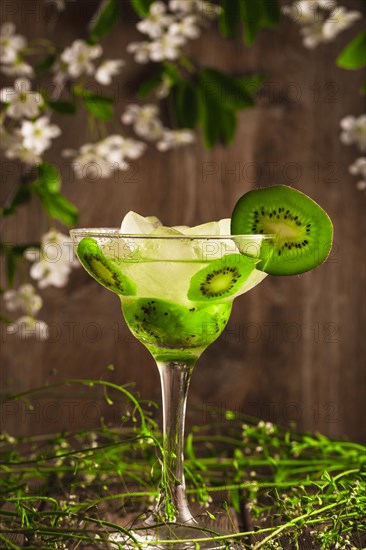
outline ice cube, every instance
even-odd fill
[[[170,227],[160,226],[151,233],[151,236],[157,237],[161,236],[163,238],[151,239],[148,245],[149,256],[161,260],[184,261],[196,259],[197,255],[196,250],[196,243],[184,238],[183,234],[176,229]],[[165,237],[183,237],[175,239],[165,238]]]
[[[176,229],[169,227],[161,226],[154,229],[147,238],[135,238],[138,248],[135,255],[137,261],[135,269],[134,279],[138,286],[138,292],[148,296],[164,297],[168,299],[176,299],[181,293],[181,300],[185,301],[190,279],[198,269],[195,261],[198,257],[197,248],[198,242],[186,237]]]
[[[145,220],[152,224],[153,224],[154,228],[158,227],[162,225],[161,221],[155,216],[149,216],[145,218]]]
[[[190,229],[190,227],[185,225],[180,225],[178,226],[173,226],[172,228],[184,234],[185,234],[186,230]]]
[[[151,235],[157,236],[161,235],[162,236],[178,236],[183,234],[178,230],[176,228],[163,226],[164,225],[160,225],[160,226],[155,228],[151,233]]]
[[[135,212],[131,211],[126,214],[123,220],[121,226],[121,234],[142,235],[147,235],[151,233],[157,227],[162,225],[159,219],[155,217],[143,217]]]
[[[219,222],[211,222],[192,227],[191,227],[184,231],[184,234],[194,236],[212,236],[219,235],[220,231]]]
[[[219,220],[218,225],[219,223],[219,234],[224,236],[231,235],[231,218],[225,218],[227,219],[223,219]]]

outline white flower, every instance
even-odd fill
[[[121,138],[118,145],[122,159],[127,158],[132,160],[140,157],[144,152],[146,148],[146,144],[141,141],[137,141],[133,139],[124,138],[120,136],[113,136],[116,138]],[[106,138],[103,142],[109,144],[108,139],[110,138]]]
[[[58,89],[56,95],[59,96],[59,94],[62,90],[66,81],[68,78],[68,66],[67,64],[63,62],[57,61],[52,67],[52,71],[54,74],[53,80],[56,85]]]
[[[164,99],[164,98],[168,97],[169,94],[172,87],[173,83],[171,78],[165,74],[164,74],[162,78],[162,82],[161,83],[156,90],[156,97],[160,99]]]
[[[301,28],[300,32],[303,36],[303,44],[307,49],[313,49],[321,43],[324,42],[323,27],[323,22],[318,22],[311,25],[307,25]]]
[[[63,11],[66,7],[65,0],[46,0],[46,4],[47,3],[55,5],[56,9],[60,10],[58,11]]]
[[[195,135],[193,131],[187,130],[165,130],[163,134],[162,138],[157,144],[158,150],[164,152],[171,149],[190,144],[195,141]]]
[[[307,0],[309,1],[321,8],[325,10],[332,10],[336,5],[336,0]]]
[[[77,177],[80,179],[85,179],[93,181],[96,181],[101,178],[107,178],[112,175],[115,167],[101,155],[97,152],[96,144],[89,143],[82,146],[79,151],[67,150],[69,149],[63,151],[63,157],[74,157],[72,165]]]
[[[142,155],[146,148],[146,144],[132,139],[127,139],[120,135],[112,135],[94,144],[86,144],[81,147],[79,151],[63,150],[63,156],[74,157],[72,164],[78,178],[88,178],[93,180],[110,177],[116,169],[123,171],[128,169],[129,165],[125,159],[137,159]]]
[[[60,128],[56,125],[52,125],[48,116],[43,116],[33,122],[29,121],[23,121],[19,132],[23,139],[23,146],[27,149],[32,150],[36,153],[41,154],[51,146],[51,140],[61,134]]]
[[[37,294],[36,290],[33,285],[29,284],[25,284],[20,286],[17,290],[8,290],[4,293],[3,297],[5,302],[5,306],[8,311],[12,311],[21,310],[29,315],[34,316],[42,308],[43,302],[41,297]]]
[[[156,1],[151,4],[148,17],[140,21],[137,25],[137,29],[141,32],[148,35],[151,39],[160,38],[164,32],[169,26],[173,21],[173,17],[166,14],[166,7],[164,3],[160,1]]]
[[[14,88],[7,87],[0,90],[0,101],[9,104],[6,109],[6,113],[9,117],[18,119],[24,117],[29,118],[33,118],[37,116],[44,103],[42,96],[37,92],[31,91],[31,84],[29,80],[24,78],[25,79],[17,79],[14,83]]]
[[[124,138],[123,136],[117,135],[112,135],[105,139],[97,145],[97,152],[111,163],[125,164],[124,160],[125,158],[132,159],[136,159],[140,157],[145,150],[146,146],[144,143],[131,139]]]
[[[158,117],[158,107],[155,105],[147,104],[143,106],[140,106],[136,104],[132,104],[127,107],[126,111],[122,116],[122,122],[125,124],[133,124],[134,130],[136,134],[149,140],[155,141],[161,137],[163,132],[163,126]]]
[[[350,116],[345,117],[341,120],[340,124],[343,131],[340,137],[341,142],[346,145],[356,144],[360,150],[360,151],[364,152],[366,149],[366,114],[363,114],[358,117]]]
[[[5,156],[10,159],[18,159],[29,165],[37,165],[41,163],[42,159],[42,154],[51,144],[51,139],[58,136],[61,132],[58,126],[54,125],[49,125],[49,117],[44,116],[33,122],[29,121],[22,121],[21,127],[11,134],[6,131],[2,131],[3,145],[6,149]]]
[[[366,178],[366,157],[361,157],[357,159],[356,159],[353,164],[349,166],[349,172],[353,175],[361,175],[365,180]]]
[[[27,315],[21,317],[11,324],[7,325],[7,332],[10,334],[18,334],[21,339],[25,339],[33,337],[40,341],[47,340],[49,337],[49,328],[47,324],[43,321],[36,319],[31,316]]]
[[[106,60],[99,66],[95,74],[95,78],[99,83],[103,85],[107,85],[111,84],[113,76],[119,74],[121,69],[126,63],[122,60]]]
[[[119,165],[124,163],[122,152],[122,146],[124,138],[119,135],[111,135],[105,139],[95,144],[95,148],[96,154],[107,161],[110,165],[115,163]]]
[[[169,34],[174,35],[181,35],[189,39],[194,39],[199,37],[201,32],[198,26],[197,17],[194,15],[190,15],[185,17],[180,21],[172,24],[169,29]]]
[[[330,10],[334,8],[336,4],[336,0],[299,0],[283,7],[282,12],[289,17],[294,21],[300,24],[306,24],[319,23],[325,17],[316,10],[319,8],[321,8]]]
[[[75,40],[70,47],[66,48],[60,57],[61,61],[67,65],[67,71],[70,77],[77,78],[83,74],[92,74],[95,69],[94,65],[91,61],[101,56],[103,51],[101,46],[99,44],[91,46],[83,40]]]
[[[169,5],[169,9],[174,12],[180,12],[186,14],[194,12],[196,7],[197,7],[197,0],[170,0]]]
[[[145,64],[150,61],[150,42],[143,41],[141,42],[136,42],[130,43],[127,47],[127,52],[133,54],[136,62],[138,63]]]
[[[329,41],[335,38],[339,33],[348,28],[357,20],[362,17],[361,12],[353,10],[354,11],[348,11],[344,6],[339,6],[332,11],[329,17],[325,22],[323,28],[323,34],[325,40]]]
[[[60,263],[57,266],[56,262],[53,263],[47,260],[41,259],[40,261],[32,265],[30,272],[30,276],[35,280],[38,281],[39,288],[45,288],[49,286],[54,286],[58,288],[64,287],[67,283],[69,278],[70,270],[68,266],[64,263]]]
[[[15,34],[15,26],[13,22],[7,22],[0,26],[0,62],[6,64],[11,64],[15,62],[17,58],[19,51],[24,48],[27,44],[25,37]]]
[[[62,287],[67,284],[71,270],[79,265],[73,253],[72,244],[69,237],[53,229],[42,236],[40,250],[36,249],[27,249],[24,254],[25,258],[33,263],[30,272],[30,276],[34,279],[38,281],[39,288],[44,288],[48,286]]]
[[[121,146],[122,155],[127,158],[132,160],[140,157],[145,152],[146,148],[146,144],[142,142],[132,139],[124,138],[123,142]]]
[[[20,286],[17,290],[7,290],[4,294],[5,307],[10,311],[14,311],[21,310],[26,314],[21,317],[7,326],[7,332],[10,334],[17,334],[22,338],[27,338],[35,335],[39,340],[45,340],[49,337],[48,327],[45,322],[35,319],[35,316],[42,307],[43,303],[42,299],[37,293],[32,284],[25,284]]]
[[[219,6],[206,1],[200,0],[170,0],[169,4],[169,8],[172,12],[176,12],[180,15],[185,14],[200,14],[207,19],[213,19],[220,15],[222,8]]]
[[[24,163],[28,165],[37,165],[42,162],[42,158],[39,152],[35,151],[35,150],[24,147],[19,135],[14,137],[13,143],[9,146],[4,155],[9,159],[17,159]]]
[[[20,58],[17,58],[12,64],[6,65],[1,66],[1,70],[5,75],[10,76],[25,76],[30,78],[34,77],[34,72],[33,67]]]
[[[356,187],[358,190],[365,190],[366,188],[366,157],[361,157],[357,159],[356,159],[354,163],[353,164],[349,166],[349,171],[352,175],[357,176],[355,175],[360,175],[362,179],[361,180],[357,182]]]
[[[365,191],[366,189],[366,180],[361,180],[356,184],[356,188],[361,191]]]
[[[169,60],[174,60],[178,58],[180,54],[180,47],[184,45],[186,41],[184,37],[180,35],[172,35],[167,33],[159,39],[155,41],[150,44],[150,56],[151,60],[158,62],[168,59]]]

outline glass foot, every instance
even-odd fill
[[[198,550],[222,550],[220,549],[232,550],[241,548],[234,543],[229,542],[229,540],[219,541],[212,540],[213,537],[227,535],[231,534],[212,524],[212,521],[202,522],[200,517],[200,523],[196,522],[191,524],[179,524],[175,523],[148,525],[145,523],[133,526],[130,531],[130,538],[128,535],[116,534],[110,536],[109,541],[111,548],[120,548],[122,544],[123,550],[130,550],[138,548],[149,550]],[[201,540],[193,543],[192,539],[207,539],[207,541]]]

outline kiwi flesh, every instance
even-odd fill
[[[266,188],[251,191],[242,196],[237,203],[232,214],[231,229],[231,234],[270,234],[274,235],[274,240],[267,243],[260,255],[261,261],[256,268],[272,275],[293,275],[308,271],[323,263],[328,256],[332,245],[333,233],[332,223],[326,212],[315,202],[306,195],[294,189],[284,185],[277,185]]]
[[[123,274],[121,270],[110,260],[104,255],[95,239],[88,237],[81,240],[77,248],[77,254],[82,264],[86,270],[95,280],[108,289],[120,295],[134,295],[136,292],[136,285],[130,278]]]
[[[212,261],[209,265],[201,270],[192,277],[188,294],[188,298],[193,301],[221,301],[238,293],[243,285],[254,270],[258,261],[256,259],[238,254],[228,254],[217,260]]]
[[[167,300],[163,300],[155,298],[122,298],[122,309],[126,322],[134,336],[148,347],[152,346],[175,349],[205,348],[220,336],[227,323],[230,316],[232,304],[228,303],[201,305],[193,305],[182,306]]]

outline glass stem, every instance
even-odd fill
[[[184,431],[187,395],[191,376],[194,365],[190,362],[157,362],[161,380],[163,411],[163,455],[161,491],[154,513],[165,521],[176,521],[180,523],[196,523],[188,507],[185,488],[184,469]]]

